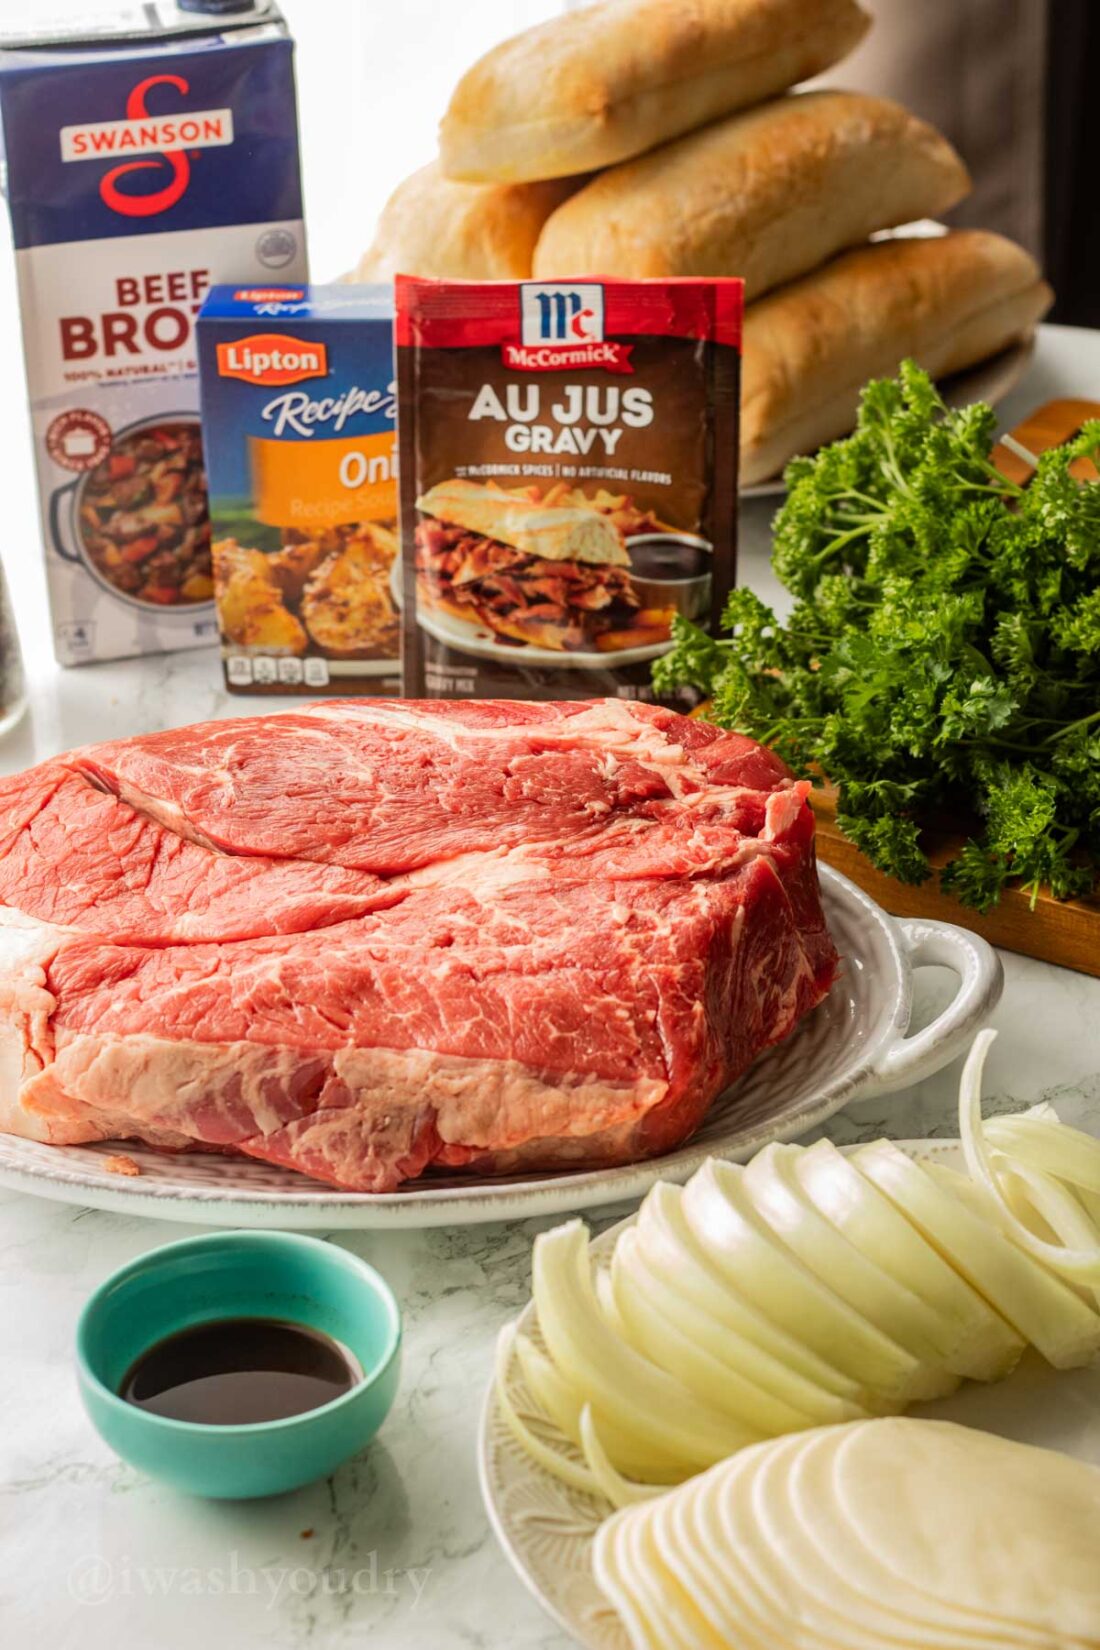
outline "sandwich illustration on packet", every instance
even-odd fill
[[[546,649],[609,652],[668,641],[674,605],[646,609],[630,575],[631,563],[623,523],[633,518],[634,530],[658,535],[664,530],[654,515],[633,508],[629,497],[601,492],[592,498],[560,481],[544,491],[538,484],[519,490],[455,479],[438,484],[416,500],[421,519],[415,530],[417,599],[422,609],[448,613],[467,623],[474,619],[500,637]]]

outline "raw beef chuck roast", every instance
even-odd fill
[[[820,909],[807,790],[755,742],[650,706],[610,701],[564,703],[345,701],[264,717],[211,723],[83,749],[0,783],[0,1129],[56,1144],[118,1139],[244,1153],[353,1189],[384,1192],[434,1166],[493,1172],[611,1165],[666,1151],[693,1132],[715,1096],[825,995],[837,961]]]

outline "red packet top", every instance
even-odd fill
[[[399,276],[395,287],[403,574],[402,648],[406,693],[418,697],[582,698],[598,695],[651,699],[651,663],[667,649],[677,613],[708,629],[715,627],[734,578],[737,510],[737,414],[743,290],[736,278],[472,283]]]

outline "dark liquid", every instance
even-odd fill
[[[261,1318],[244,1318],[209,1321],[159,1340],[136,1360],[121,1383],[120,1396],[140,1408],[171,1419],[210,1425],[237,1425],[277,1420],[316,1409],[347,1392],[364,1378],[352,1353],[325,1334],[297,1323]]]
[[[637,578],[652,580],[679,580],[697,577],[708,571],[712,561],[709,553],[698,546],[671,538],[629,545],[631,573]]]

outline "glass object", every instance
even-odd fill
[[[0,737],[9,732],[18,722],[26,710],[27,704],[22,656],[5,574],[0,563]]]

